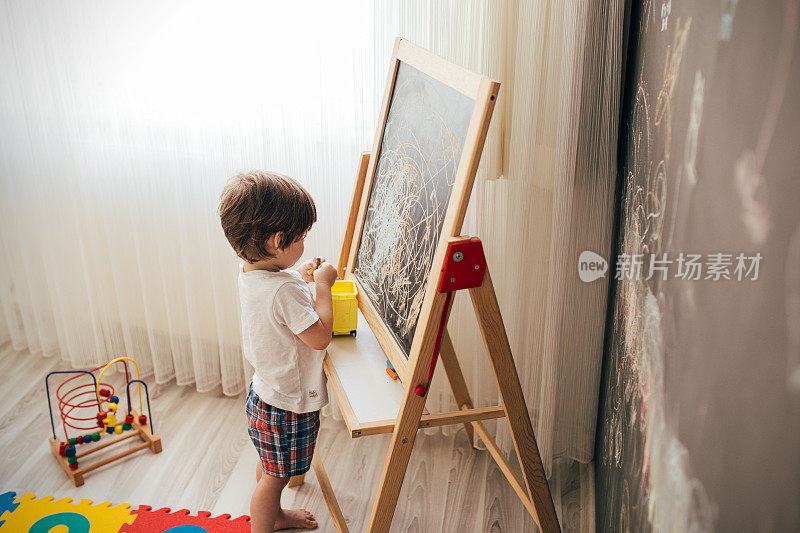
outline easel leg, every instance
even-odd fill
[[[327,474],[319,457],[315,454],[312,458],[312,465],[323,495],[336,529],[338,533],[348,533],[349,530],[342,512],[331,485]]]
[[[501,398],[510,427],[513,440],[520,464],[526,487],[538,513],[538,522],[542,532],[560,531],[560,528],[525,401],[523,393],[488,268],[481,286],[469,289],[483,338],[494,372]]]
[[[439,354],[443,365],[453,394],[457,404],[459,410],[465,406],[472,408],[473,406],[466,383],[457,358],[452,341],[447,330],[445,329],[440,346]],[[474,431],[471,423],[465,423],[464,426],[470,446],[474,447]]]
[[[382,473],[377,494],[372,510],[367,530],[371,533],[385,533],[389,530],[412,450],[426,398],[417,397],[413,390],[413,385],[408,385],[406,389],[405,396],[390,444],[389,449]]]
[[[423,342],[419,348],[415,348],[409,360],[410,367],[414,369],[413,374],[404,386],[404,394],[379,484],[378,492],[373,506],[367,530],[371,533],[387,533],[389,530],[425,405],[427,395],[420,397],[414,392],[417,384],[426,383],[436,341],[436,335],[446,303],[452,301],[443,294],[438,294],[427,311],[429,315],[425,330],[422,334]]]

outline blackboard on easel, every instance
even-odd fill
[[[384,131],[353,272],[359,278],[364,295],[369,298],[407,357],[410,350],[434,256],[442,229],[474,104],[474,100],[404,62],[400,62]]]
[[[397,41],[386,86],[372,153],[379,156],[370,158],[354,228],[345,277],[355,282],[358,289],[359,307],[401,379],[408,376],[423,342],[428,342],[424,330],[430,325],[438,288],[429,279],[437,280],[444,263],[448,237],[459,237],[499,85],[440,58],[401,39]]]

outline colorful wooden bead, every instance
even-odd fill
[[[83,443],[83,436],[80,436],[76,437],[76,444],[80,444]]]
[[[110,402],[108,406],[109,412],[116,412],[117,408],[117,403],[113,402],[111,404]]]
[[[118,404],[119,402],[119,398],[116,396],[112,396],[109,400],[111,403]]]
[[[114,432],[114,428],[113,426],[109,426],[106,428],[106,432],[109,434],[113,434]]]
[[[110,390],[106,388],[102,388],[99,392],[100,396],[104,397],[108,397],[111,393],[111,391]]]
[[[76,470],[78,467],[78,463],[76,462],[72,464],[69,464],[69,468],[72,470]]]
[[[125,423],[130,424],[134,423],[133,422],[133,418],[134,418],[132,414],[128,414],[125,418]]]
[[[95,432],[91,434],[91,440],[95,442],[99,441],[101,437],[99,432]]]
[[[69,456],[67,459],[68,463],[71,464],[77,463],[77,457],[73,456]]]
[[[77,438],[75,437],[71,437],[73,438],[69,438],[69,444],[73,445],[77,443]]]
[[[59,451],[59,455],[64,456],[66,456],[66,447],[64,446],[60,446]]]
[[[68,457],[73,457],[76,455],[76,451],[74,446],[69,446],[65,448],[65,456]]]
[[[119,426],[115,426],[114,431],[114,433],[119,434],[121,434],[123,431],[123,429],[121,425],[117,425]]]
[[[125,430],[126,431],[131,429],[132,428],[131,424],[130,424],[126,422],[122,426],[123,430]]]
[[[143,414],[139,416],[138,419],[139,424],[143,425],[147,423],[147,416]]]

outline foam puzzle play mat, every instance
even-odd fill
[[[10,491],[0,494],[0,532],[5,533],[164,533],[239,533],[250,532],[250,517],[246,515],[233,519],[227,513],[213,518],[208,512],[199,512],[195,516],[185,509],[173,512],[168,508],[153,510],[151,506],[141,505],[136,509],[131,509],[128,503],[113,505],[109,502],[94,504],[92,500],[84,499],[74,503],[70,497],[57,500],[51,496],[38,498],[33,494],[20,494]]]

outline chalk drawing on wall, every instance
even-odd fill
[[[697,152],[697,145],[702,116],[705,81],[699,68],[695,73],[690,110],[689,123],[686,140],[684,154],[684,173],[690,185],[694,186],[697,182],[697,174],[695,165]]]
[[[662,32],[667,30],[669,17],[671,13],[672,0],[662,0],[661,5],[661,30]]]
[[[665,302],[660,277],[625,279],[618,282],[618,294],[613,316],[613,337],[621,341],[612,345],[610,354],[615,382],[611,388],[609,429],[605,434],[603,463],[637,474],[623,477],[620,524],[633,531],[641,529],[643,524],[631,523],[632,515],[629,502],[646,502],[646,518],[653,530],[705,531],[713,528],[713,507],[702,484],[690,474],[687,450],[677,437],[677,428],[670,426],[667,421],[664,375],[666,358],[663,328]],[[663,234],[667,205],[667,185],[671,119],[671,102],[691,22],[676,21],[674,41],[667,54],[664,69],[664,80],[658,93],[655,113],[651,114],[645,81],[640,79],[632,111],[629,143],[632,153],[628,163],[627,184],[621,220],[627,221],[621,251],[627,254],[659,254],[670,235]],[[704,78],[699,71],[695,74],[693,99],[686,150],[680,174],[690,169],[696,182],[695,163],[698,135],[702,113]],[[665,140],[664,153],[656,153],[653,144],[654,133]],[[631,479],[639,480],[632,486]]]
[[[662,86],[659,92],[656,104],[654,119],[655,126],[660,126],[664,122],[664,159],[669,161],[671,141],[671,107],[674,89],[677,83],[680,66],[686,45],[688,34],[692,21],[689,17],[682,26],[680,18],[678,19],[672,45],[667,50],[664,68]]]
[[[663,337],[663,321],[664,295],[660,292],[654,292],[648,282],[641,279],[621,280],[618,286],[621,305],[616,305],[613,323],[615,337],[623,340],[612,349],[616,379],[625,381],[616,383],[611,401],[613,405],[609,431],[603,444],[606,450],[603,459],[604,463],[640,472],[640,486],[627,488],[636,492],[636,500],[647,493],[647,517],[654,530],[706,531],[713,529],[713,507],[702,484],[690,474],[687,451],[677,437],[677,431],[667,423],[664,373],[666,356]],[[640,226],[641,218],[633,214],[639,207],[632,194],[627,194],[625,219],[630,221],[625,230],[624,251],[631,254],[645,253],[644,243],[648,241]],[[625,446],[638,446],[637,439],[624,440],[624,435],[637,433],[644,436],[644,448],[627,452],[625,465],[622,461]],[[631,524],[631,530],[637,530],[637,524]],[[629,514],[626,508],[621,516]]]
[[[756,143],[754,148],[745,149],[739,157],[735,166],[735,183],[742,207],[741,220],[754,244],[764,243],[771,227],[768,186],[762,172],[777,124],[787,88],[788,80],[798,28],[798,1],[787,3],[786,7],[775,69],[763,120]]]
[[[665,238],[665,248],[670,250],[676,222],[678,218],[677,208],[682,200],[681,195],[691,195],[697,182],[697,175],[696,162],[699,134],[702,118],[705,84],[705,79],[699,68],[695,73],[689,112],[689,123],[687,129],[682,167],[676,174],[674,198],[670,219],[670,227]],[[692,302],[692,291],[691,284],[683,284],[678,292],[686,296],[686,303]]]
[[[798,224],[790,240],[785,268],[786,276],[786,307],[787,329],[787,384],[790,390],[796,393],[800,393],[800,224]]]
[[[431,266],[444,220],[474,102],[469,98],[401,61],[398,71],[372,185],[354,268],[364,293],[376,307],[405,353],[409,353],[423,300]]]
[[[730,40],[736,8],[739,0],[722,0],[722,12],[717,37],[719,41],[726,42]]]
[[[736,163],[734,174],[734,181],[742,208],[740,217],[752,242],[756,244],[762,244],[766,239],[771,226],[770,215],[768,205],[768,190],[766,181],[760,171],[755,153],[748,148],[741,154]]]

